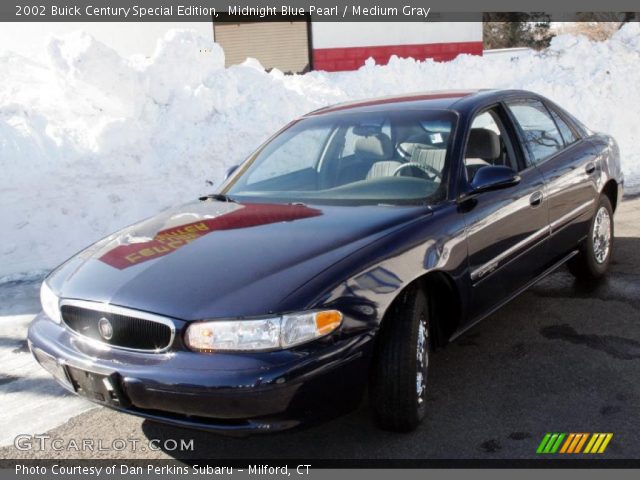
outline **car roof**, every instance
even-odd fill
[[[457,111],[463,111],[479,103],[486,103],[499,100],[512,95],[520,95],[530,97],[537,97],[531,92],[520,90],[506,90],[479,89],[475,90],[465,90],[459,91],[449,90],[435,91],[366,99],[342,103],[322,108],[309,113],[304,117],[329,114],[340,112],[371,112],[390,111],[402,109],[449,109]]]

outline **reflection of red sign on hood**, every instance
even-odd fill
[[[218,230],[227,230],[251,227],[285,221],[289,221],[322,215],[319,210],[300,205],[254,204],[245,204],[239,208],[229,213],[166,229],[158,232],[152,240],[144,242],[117,246],[100,257],[101,261],[113,267],[121,270],[140,263],[166,255],[203,236]]]

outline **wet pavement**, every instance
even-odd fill
[[[640,198],[622,203],[616,216],[616,241],[610,275],[597,285],[581,285],[563,268],[540,282],[461,338],[432,355],[427,418],[418,430],[409,434],[394,434],[380,431],[370,422],[367,404],[353,413],[318,426],[281,434],[237,439],[166,426],[100,408],[84,413],[49,433],[67,440],[87,438],[103,439],[107,443],[116,438],[194,440],[195,452],[126,450],[122,452],[40,452],[37,456],[109,458],[245,458],[249,459],[292,458],[309,459],[334,458],[387,458],[410,459],[493,458],[500,459],[537,458],[536,449],[546,432],[612,432],[614,436],[602,458],[640,459],[640,288]],[[32,457],[34,453],[0,448],[0,458]]]

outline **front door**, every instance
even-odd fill
[[[487,314],[534,278],[544,271],[548,258],[547,243],[549,231],[547,201],[544,195],[544,178],[534,166],[525,164],[523,155],[513,140],[514,131],[503,108],[498,106],[478,114],[473,120],[465,152],[465,166],[467,182],[471,182],[476,172],[487,165],[501,165],[508,166],[519,172],[521,179],[517,185],[498,190],[477,194],[468,200],[464,212],[467,233],[469,268],[472,286],[470,321]]]

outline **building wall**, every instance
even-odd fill
[[[317,70],[335,71],[356,69],[363,65],[367,58],[372,57],[379,64],[386,64],[391,56],[410,57],[420,60],[431,58],[440,61],[450,60],[463,53],[482,55],[482,22],[462,22],[456,23],[434,22],[315,22],[312,25],[313,67]]]
[[[214,23],[214,40],[223,48],[225,55],[225,66],[229,66],[242,63],[248,57],[256,58],[266,69],[276,68],[284,72],[300,73],[308,71],[310,67],[310,55],[308,41],[309,34],[308,30],[309,26],[306,21],[282,21],[280,22],[270,22]]]

